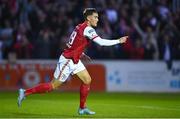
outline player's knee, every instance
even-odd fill
[[[88,77],[86,79],[85,77],[84,84],[90,85],[88,84],[91,84],[91,79],[92,78]]]
[[[54,80],[56,79],[52,80],[51,84],[52,84],[53,89],[58,89],[58,87],[63,83],[58,80]]]

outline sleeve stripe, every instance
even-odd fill
[[[98,35],[92,38],[92,40],[93,40],[98,37],[100,37]]]

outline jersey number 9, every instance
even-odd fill
[[[69,40],[69,44],[72,45],[77,34],[76,30],[75,32],[74,30],[71,35]]]

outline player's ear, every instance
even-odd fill
[[[90,16],[87,16],[87,20],[90,21],[91,17],[90,19]]]

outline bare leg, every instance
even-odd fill
[[[90,110],[86,107],[86,103],[87,97],[89,93],[90,88],[91,78],[87,70],[86,69],[82,71],[77,73],[76,75],[82,80],[82,83],[80,87],[80,107],[78,111],[79,114],[82,115],[86,114],[91,115],[95,114],[96,113]]]
[[[82,71],[77,73],[76,75],[82,80],[82,83],[80,87],[80,108],[82,109],[86,107],[86,100],[89,93],[90,88],[91,78],[87,70],[86,69]]]

